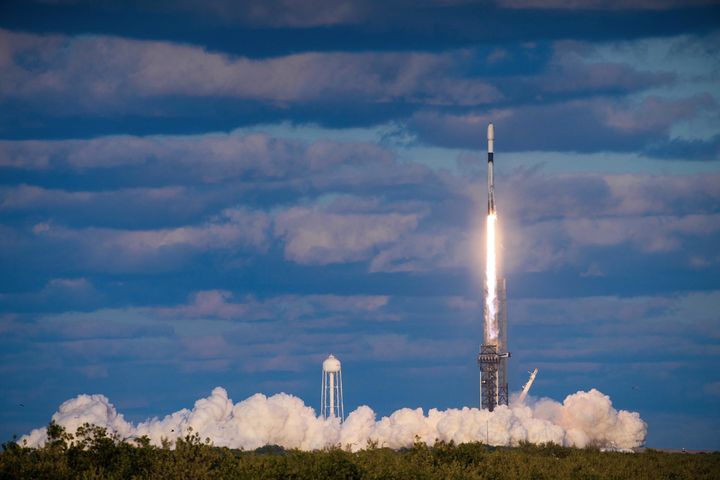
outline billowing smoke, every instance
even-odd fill
[[[160,445],[163,438],[173,441],[189,432],[197,432],[202,439],[210,438],[214,445],[248,450],[271,444],[308,451],[336,445],[356,451],[365,448],[370,440],[378,445],[397,449],[411,446],[417,439],[431,446],[437,441],[472,442],[480,441],[494,445],[516,445],[524,440],[533,443],[553,442],[560,445],[583,447],[590,445],[630,448],[640,446],[645,439],[647,426],[638,413],[615,410],[609,397],[594,389],[569,395],[562,404],[550,399],[542,399],[527,405],[498,406],[493,412],[471,408],[440,410],[432,409],[425,415],[421,409],[404,408],[378,420],[372,409],[363,405],[351,413],[342,425],[337,419],[322,419],[299,398],[283,393],[267,397],[259,393],[235,404],[229,399],[225,389],[217,386],[208,397],[196,401],[193,410],[184,409],[160,419],[154,418],[137,425],[129,424],[104,395],[80,395],[63,403],[52,419],[72,433],[85,422],[103,427],[125,439],[147,435],[153,444]],[[47,440],[46,428],[40,428],[21,438],[19,443],[34,447],[42,446]]]

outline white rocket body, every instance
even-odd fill
[[[494,128],[492,123],[490,123],[487,130],[488,150],[488,215],[495,213],[494,183],[494,171],[493,173],[494,165],[493,157],[494,147]]]

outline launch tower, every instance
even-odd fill
[[[511,355],[507,350],[506,282],[504,278],[498,279],[496,268],[496,237],[495,233],[497,213],[494,192],[494,128],[492,122],[488,127],[488,208],[486,238],[487,242],[486,257],[486,266],[483,340],[477,360],[480,370],[480,392],[481,408],[491,411],[498,405],[507,405],[509,397],[507,377],[508,359]]]

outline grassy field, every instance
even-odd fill
[[[499,479],[720,479],[720,453],[691,454],[671,453],[648,450],[641,453],[602,452],[597,449],[578,449],[549,445],[534,445],[526,444],[511,448],[496,448],[477,443],[456,445],[443,443],[428,447],[420,443],[411,448],[398,451],[372,446],[354,454],[339,448],[313,452],[304,452],[271,446],[249,452],[216,447],[192,434],[178,441],[175,448],[151,446],[145,438],[132,445],[107,435],[103,429],[87,426],[72,437],[59,427],[51,425],[49,429],[50,442],[42,449],[29,449],[12,442],[5,444],[0,455],[0,478],[7,479],[236,479]]]

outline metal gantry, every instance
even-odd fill
[[[482,344],[477,360],[480,370],[480,400],[481,408],[493,411],[497,405],[509,405],[509,392],[507,378],[508,359],[511,355],[507,350],[506,281],[501,279],[498,285],[499,308],[498,316],[499,337],[496,344]]]

